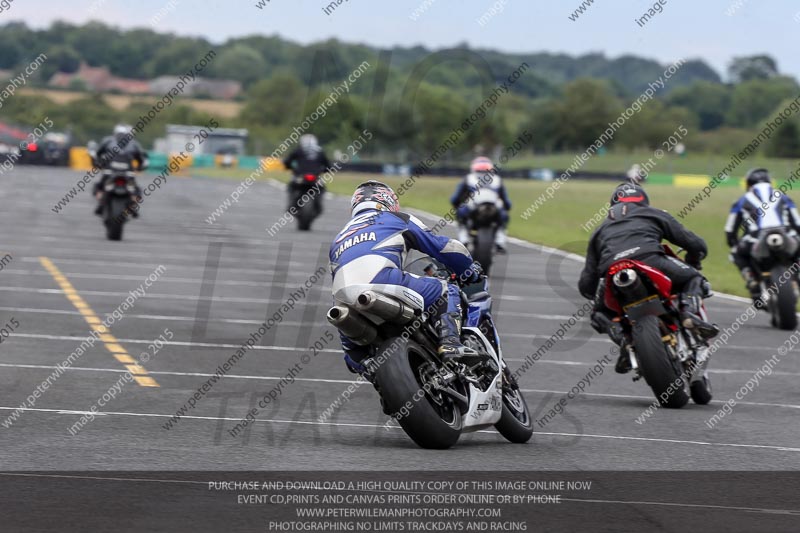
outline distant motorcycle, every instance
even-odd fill
[[[310,231],[313,220],[320,215],[317,208],[317,195],[322,194],[322,190],[318,190],[314,193],[308,193],[316,187],[319,180],[319,175],[315,174],[305,174],[301,175],[293,175],[291,185],[292,196],[290,201],[297,211],[295,215],[297,222],[298,230],[303,231]]]
[[[752,249],[751,255],[758,269],[763,305],[764,309],[770,313],[772,326],[784,330],[794,330],[798,324],[796,309],[799,291],[797,277],[794,271],[798,248],[798,237],[783,227],[762,230]]]
[[[681,409],[687,402],[685,376],[689,379],[690,396],[696,404],[707,405],[712,399],[711,384],[706,371],[709,358],[709,349],[706,343],[691,330],[684,327],[680,319],[676,295],[672,293],[672,281],[662,272],[642,262],[630,259],[621,259],[610,266],[605,277],[604,304],[617,313],[625,335],[625,345],[636,380],[643,377],[662,406]],[[664,245],[665,254],[677,257],[668,245]],[[701,313],[703,320],[708,319],[703,307]]]
[[[101,216],[106,229],[107,239],[117,241],[122,239],[124,225],[128,220],[134,207],[137,190],[134,174],[126,163],[111,162],[106,172],[110,172],[110,176],[105,182],[103,188],[101,202],[102,211]]]
[[[467,228],[470,234],[472,257],[480,263],[486,273],[489,274],[492,265],[496,233],[502,224],[500,206],[501,200],[497,192],[488,188],[479,188],[469,201],[470,211],[467,221]]]
[[[357,343],[369,347],[372,355],[361,363],[368,369],[367,378],[371,380],[379,394],[385,412],[394,416],[408,436],[422,448],[445,449],[454,445],[462,433],[476,431],[493,426],[508,440],[515,443],[526,443],[533,434],[532,420],[525,400],[514,378],[503,359],[500,341],[491,314],[491,299],[488,292],[488,281],[484,278],[478,283],[462,286],[462,295],[464,314],[461,342],[477,351],[479,357],[473,360],[445,365],[438,355],[438,334],[423,313],[423,298],[415,292],[403,287],[378,284],[355,285],[343,288],[333,296],[337,304],[328,311],[328,321]],[[410,263],[405,270],[419,276],[432,275],[455,282],[455,274],[433,259],[425,257]]]

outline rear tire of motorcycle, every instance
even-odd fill
[[[522,444],[528,442],[533,434],[533,422],[525,399],[519,389],[510,390],[514,395],[513,399],[509,397],[506,390],[503,391],[502,409],[501,418],[495,425],[495,429],[505,438],[510,442]],[[517,415],[523,416],[527,421],[520,420]]]
[[[463,423],[460,410],[456,404],[452,406],[452,420],[448,422],[442,419],[441,415],[434,409],[426,395],[417,401],[412,400],[421,388],[414,366],[423,356],[424,350],[413,341],[396,338],[384,343],[378,350],[378,354],[384,354],[385,360],[378,368],[375,374],[375,380],[388,413],[407,413],[397,419],[400,425],[409,437],[420,447],[428,449],[446,449],[455,445],[460,436]]]
[[[798,324],[796,310],[797,300],[793,285],[791,276],[786,276],[786,271],[782,269],[779,276],[773,276],[773,278],[777,292],[775,296],[777,317],[775,321],[779,329],[786,330],[795,330]],[[776,281],[780,279],[787,280],[780,284]]]
[[[669,408],[681,408],[688,403],[689,398],[683,386],[673,387],[679,381],[681,373],[674,365],[661,338],[658,318],[654,316],[646,316],[639,320],[633,330],[633,344],[641,369],[642,374],[661,406]],[[676,390],[668,392],[671,387]]]
[[[113,197],[108,206],[109,215],[105,222],[108,240],[117,241],[122,240],[124,221],[123,214],[127,206],[127,201],[123,201]]]
[[[477,234],[475,238],[473,258],[480,263],[483,269],[484,273],[489,275],[492,263],[492,252],[494,244],[494,231],[491,227],[477,229]]]
[[[297,215],[298,229],[300,231],[310,231],[311,227],[315,214],[315,209],[313,202],[309,201],[304,204],[299,210]]]
[[[713,399],[710,381],[705,376],[701,380],[690,383],[690,395],[695,404],[702,405],[707,405]]]

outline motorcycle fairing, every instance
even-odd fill
[[[487,390],[482,391],[469,382],[469,396],[470,400],[468,408],[463,417],[463,431],[476,431],[496,424],[500,419],[502,412],[502,370],[498,370]],[[462,331],[469,332],[477,337],[483,344],[486,351],[495,362],[498,369],[502,369],[502,363],[500,358],[485,335],[476,327],[463,327]]]
[[[617,301],[614,295],[612,278],[615,273],[627,268],[631,268],[647,276],[649,280],[653,283],[661,297],[667,298],[671,298],[672,282],[670,278],[657,269],[650,266],[640,261],[629,259],[623,259],[612,264],[609,268],[606,274],[605,279],[604,304],[610,309],[618,313],[623,313],[623,310]]]

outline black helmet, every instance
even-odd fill
[[[748,189],[754,185],[758,183],[771,183],[771,179],[768,170],[764,168],[758,168],[749,170],[746,176],[746,185]]]
[[[392,212],[399,212],[400,207],[399,200],[396,194],[388,185],[374,180],[370,180],[359,185],[354,192],[351,201],[351,215],[354,216],[361,211],[368,209],[386,210]]]
[[[649,205],[649,197],[643,188],[638,185],[630,183],[624,183],[618,186],[617,186],[610,200],[610,205],[613,206],[619,203],[638,203],[644,205]]]

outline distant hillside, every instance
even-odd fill
[[[213,48],[218,55],[203,76],[233,79],[247,86],[280,70],[288,71],[307,83],[312,81],[315,58],[325,57],[331,60],[323,66],[318,64],[316,75],[338,77],[351,71],[364,60],[376,65],[380,50],[370,46],[331,40],[303,46],[276,36],[250,36],[233,38],[223,43],[213,43],[205,39],[157,33],[149,29],[122,30],[95,21],[81,26],[57,21],[47,30],[34,30],[21,23],[8,23],[0,27],[0,69],[16,70],[43,50],[49,58],[39,74],[44,82],[57,71],[74,72],[83,60],[92,66],[108,67],[113,75],[131,78],[149,79],[165,75],[178,75],[190,69],[196,61]],[[632,56],[610,59],[601,54],[591,54],[575,57],[563,54],[537,53],[512,54],[489,50],[471,50],[464,44],[449,51],[449,57],[473,55],[485,61],[499,78],[525,61],[533,68],[513,90],[530,97],[551,96],[558,86],[581,77],[592,77],[608,80],[623,94],[638,93],[664,70],[664,66],[653,60]],[[472,66],[464,61],[443,61],[426,80],[460,92],[482,82]],[[391,68],[398,74],[406,74],[437,50],[418,46],[409,48],[397,47],[391,49]],[[720,82],[720,76],[702,60],[696,59],[686,63],[670,84],[671,89],[697,81]]]

